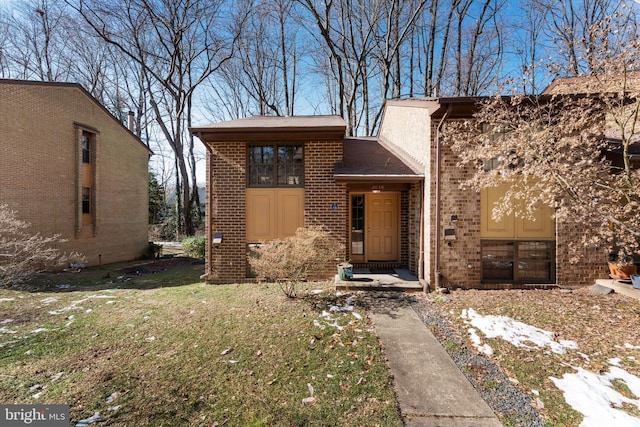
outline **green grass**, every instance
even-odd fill
[[[0,290],[0,306],[0,320],[13,319],[0,334],[0,400],[4,403],[62,403],[70,405],[73,423],[99,412],[110,425],[240,425],[402,425],[385,363],[375,337],[365,320],[359,320],[349,312],[333,314],[342,330],[327,325],[321,315],[330,303],[341,302],[327,285],[324,293],[297,300],[286,299],[276,286],[251,284],[216,286],[200,283],[201,266],[187,266],[122,282],[108,285],[104,268],[77,274],[71,288],[63,288],[64,292],[52,292],[62,280],[67,285],[71,279],[63,275],[47,276],[47,284],[35,283],[33,292]],[[302,403],[310,394],[309,385],[313,386],[315,402]]]

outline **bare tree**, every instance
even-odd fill
[[[514,52],[519,64],[519,69],[509,70],[510,72],[521,74],[522,78],[519,83],[522,91],[526,94],[537,94],[542,90],[541,86],[544,82],[543,58],[546,46],[544,46],[544,11],[539,5],[537,0],[526,0],[520,4],[519,8],[521,12],[522,19],[521,23],[511,22],[507,24],[511,28],[509,36],[507,38],[512,40],[512,46],[510,47]]]
[[[514,212],[520,217],[527,217],[539,203],[555,207],[556,218],[561,222],[570,221],[582,225],[575,230],[577,247],[606,247],[623,253],[640,255],[640,165],[634,162],[634,153],[640,152],[640,35],[637,26],[629,26],[629,16],[634,13],[628,9],[616,18],[594,24],[588,31],[600,44],[595,45],[589,66],[603,73],[583,76],[552,87],[549,93],[539,96],[494,97],[484,104],[476,116],[475,121],[450,126],[447,138],[464,163],[477,166],[477,172],[468,184],[478,189],[505,183],[510,185],[500,207],[494,210],[495,217]],[[488,172],[484,167],[488,161],[492,167]]]
[[[378,0],[362,0],[355,2],[326,0],[322,2],[316,2],[309,0],[296,0],[304,7],[315,26],[316,41],[325,48],[316,59],[320,66],[325,65],[323,70],[328,71],[328,88],[336,87],[335,96],[331,96],[335,103],[333,112],[344,117],[348,124],[348,133],[355,134],[361,129],[368,135],[375,127],[380,118],[381,102],[373,114],[371,106],[371,99],[381,99],[400,94],[405,71],[401,61],[401,47],[408,39],[417,17],[426,1],[396,0],[390,2]],[[375,97],[372,93],[376,88],[380,88]]]
[[[63,4],[49,0],[28,0],[19,4],[5,15],[5,24],[9,33],[6,38],[6,42],[4,50],[5,54],[11,64],[11,75],[16,78],[31,79],[46,81],[59,81],[68,79],[72,68],[73,63],[65,53],[70,49],[71,39],[66,36],[67,32],[73,25]]]
[[[602,34],[595,29],[597,24],[610,20],[624,5],[628,6],[630,2],[626,0],[571,0],[567,1],[537,0],[539,6],[545,10],[547,35],[556,43],[560,60],[556,61],[559,67],[558,72],[563,74],[576,75],[584,73],[593,73],[602,72],[596,67],[602,62],[593,56],[599,51],[598,46],[609,43],[607,39],[602,39]],[[619,29],[624,32],[624,26]]]
[[[66,0],[101,38],[116,48],[130,60],[140,65],[154,118],[175,155],[177,169],[176,190],[179,194],[177,207],[182,221],[180,229],[188,236],[195,232],[191,214],[197,204],[196,161],[193,138],[187,131],[191,125],[194,94],[199,87],[234,54],[245,16],[227,16],[230,10],[244,10],[246,15],[247,8],[239,7],[232,9],[222,1],[188,0],[176,1],[126,0],[117,4],[104,0]]]
[[[242,40],[235,56],[225,63],[212,84],[218,87],[221,83],[225,88],[213,87],[214,92],[227,98],[223,104],[232,102],[227,108],[232,110],[238,108],[240,112],[228,111],[228,115],[232,117],[255,114],[281,116],[294,114],[297,85],[298,46],[296,35],[297,29],[293,27],[291,14],[293,5],[292,0],[273,0],[260,2],[254,7],[248,20]]]

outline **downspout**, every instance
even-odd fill
[[[436,217],[435,221],[436,225],[435,230],[435,258],[434,262],[435,266],[434,289],[440,288],[440,255],[441,247],[440,243],[441,201],[441,147],[440,140],[441,130],[444,123],[452,109],[452,104],[449,104],[447,110],[441,119],[436,130],[436,189]]]
[[[429,290],[429,285],[428,280],[425,279],[424,258],[424,247],[425,249],[424,238],[425,235],[424,230],[424,226],[425,222],[424,218],[425,212],[424,201],[425,183],[424,178],[420,183],[420,198],[419,202],[420,210],[420,226],[419,251],[418,274],[418,279],[422,282],[423,286],[423,292],[428,294]]]
[[[205,259],[206,260],[205,273],[199,277],[206,280],[208,280],[212,272],[212,260],[213,262],[212,249],[213,235],[211,219],[212,217],[212,194],[213,194],[211,178],[211,167],[212,147],[203,140],[201,133],[195,134],[203,143],[207,151],[206,168],[206,184],[205,219],[206,223],[205,230],[205,240],[206,244]]]

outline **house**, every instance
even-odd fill
[[[85,255],[87,266],[133,259],[144,254],[148,246],[148,160],[151,152],[129,129],[125,127],[79,84],[7,80],[0,80],[0,157],[2,161],[0,169],[0,204],[5,204],[18,213],[18,218],[31,224],[31,231],[47,235],[59,234],[66,242],[60,243],[59,248],[66,252],[75,251]]]
[[[493,205],[506,189],[498,187],[477,193],[460,185],[475,172],[469,167],[461,167],[457,155],[441,142],[443,125],[450,120],[471,119],[478,106],[478,97],[387,100],[378,136],[374,138],[346,138],[344,120],[334,116],[298,117],[256,117],[219,123],[192,129],[207,148],[207,248],[205,276],[209,283],[225,283],[245,280],[249,275],[246,259],[250,246],[266,240],[292,235],[299,226],[324,225],[346,248],[338,257],[352,260],[355,267],[406,267],[421,280],[426,288],[462,286],[481,289],[551,284],[572,285],[593,284],[597,277],[606,277],[606,264],[602,253],[589,249],[584,250],[582,262],[578,265],[567,262],[576,254],[570,248],[572,233],[580,224],[555,223],[551,208],[540,207],[534,221],[510,217],[494,222],[491,213]],[[323,267],[327,278],[335,275],[335,264]]]

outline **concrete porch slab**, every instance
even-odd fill
[[[353,279],[348,281],[342,281],[336,274],[335,279],[336,289],[341,290],[349,289],[350,290],[382,290],[387,291],[391,290],[406,291],[423,291],[423,286],[418,279],[407,269],[398,268],[390,269],[394,272],[382,273],[375,273],[371,270],[366,268],[357,268],[353,270]]]
[[[617,293],[630,297],[635,298],[640,300],[640,290],[633,287],[630,281],[622,281],[614,279],[597,279],[596,284],[612,289]]]

